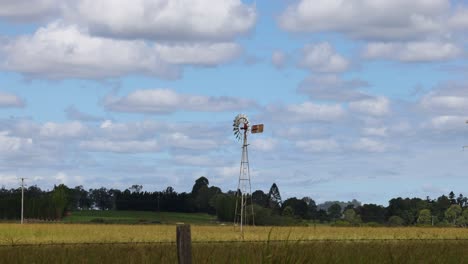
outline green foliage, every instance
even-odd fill
[[[351,225],[359,225],[362,221],[359,215],[357,215],[354,209],[348,209],[344,211],[343,215],[343,219]]]
[[[65,212],[66,207],[68,203],[67,198],[67,193],[68,189],[65,185],[61,184],[61,185],[55,187],[53,191],[52,192],[52,197],[51,197],[54,208],[55,219],[61,219],[63,216]]]
[[[194,186],[193,186],[191,194],[193,197],[197,197],[199,190],[204,187],[208,187],[209,183],[208,179],[206,177],[202,176],[203,177],[198,178],[195,182]]]
[[[291,206],[288,206],[284,207],[284,208],[282,212],[282,215],[286,217],[293,217],[294,215],[294,210]]]
[[[391,226],[400,226],[404,225],[404,219],[400,218],[402,217],[396,216],[391,216],[388,221],[388,225]]]
[[[220,221],[232,222],[234,219],[236,201],[236,197],[233,195],[224,194],[220,193],[221,194],[216,194],[211,200],[211,204],[213,204],[215,208],[217,217]]]
[[[338,204],[334,204],[330,206],[327,211],[329,215],[332,219],[332,220],[336,220],[340,218],[342,214],[341,213],[341,209],[342,209],[340,205]]]
[[[221,193],[221,190],[217,187],[211,187],[203,186],[198,190],[198,194],[195,198],[195,204],[197,211],[202,212],[210,213],[214,213],[216,211],[213,205],[215,204],[210,204],[210,200],[217,194]]]
[[[268,196],[268,208],[272,209],[274,211],[278,212],[280,209],[282,205],[282,201],[278,186],[277,187],[276,183],[273,183],[269,191]]]
[[[462,213],[462,209],[460,205],[456,204],[452,204],[446,211],[445,214],[445,218],[447,221],[448,222],[452,224],[455,224],[457,219]]]
[[[292,213],[291,217],[294,216],[304,219],[310,219],[310,217],[309,208],[307,204],[304,200],[300,200],[295,197],[293,197],[284,201],[283,205],[283,216],[284,214],[284,210],[288,207],[292,208]]]
[[[419,213],[418,220],[419,221],[417,221],[419,225],[431,225],[432,223],[432,217],[431,213],[429,209],[422,209]]]

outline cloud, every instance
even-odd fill
[[[258,150],[259,151],[268,152],[272,151],[276,149],[279,143],[279,142],[277,139],[269,137],[270,138],[256,138],[250,141],[253,149],[256,151]]]
[[[295,145],[296,145],[296,147],[301,149],[306,152],[335,152],[340,150],[340,147],[337,141],[333,139],[310,139],[312,140],[297,141]]]
[[[272,54],[271,61],[274,66],[278,69],[280,69],[284,67],[286,63],[287,57],[286,59],[286,55],[284,52],[277,50],[275,50]]]
[[[362,129],[362,133],[367,136],[377,136],[384,137],[388,135],[388,130],[390,130],[386,127],[365,127]]]
[[[115,141],[103,139],[104,140],[97,140],[83,141],[79,143],[80,148],[87,151],[96,152],[103,152],[126,153],[139,153],[156,152],[160,150],[160,144],[155,140],[142,140],[138,141],[136,140],[126,140]]]
[[[421,103],[422,107],[429,109],[432,108],[445,109],[450,111],[451,110],[464,110],[468,109],[468,97],[463,97],[446,95],[444,96],[428,96],[424,97]]]
[[[164,141],[166,146],[170,148],[184,149],[189,150],[213,150],[217,149],[221,146],[220,142],[214,139],[194,138],[182,132],[176,132],[171,134],[163,136]]]
[[[55,0],[2,0],[0,3],[0,17],[12,21],[22,21],[29,22],[37,20],[41,20],[54,14],[59,13],[60,7],[64,2]]]
[[[227,43],[196,43],[174,44],[167,45],[155,44],[155,50],[160,56],[162,60],[172,64],[194,65],[209,66],[213,66],[230,61],[238,56],[242,50],[238,44],[226,42]]]
[[[388,148],[388,146],[384,143],[368,138],[360,138],[353,146],[354,149],[359,151],[372,152],[385,152]]]
[[[25,106],[25,102],[19,97],[17,95],[5,92],[1,92],[0,90],[0,108],[21,108]]]
[[[136,122],[124,123],[120,123],[114,122],[110,120],[105,120],[99,125],[98,134],[100,137],[115,140],[123,140],[125,141],[137,139],[147,139],[153,137],[157,133],[165,132],[167,125],[155,121],[149,120],[142,121]]]
[[[468,8],[466,7],[459,7],[454,13],[452,17],[449,18],[448,22],[451,27],[455,29],[464,30],[468,29]]]
[[[306,68],[314,72],[323,72],[327,73],[334,72],[342,72],[348,69],[349,63],[345,58],[338,54],[328,42],[322,42],[324,43],[310,44],[306,45],[303,49],[301,58],[299,62],[299,66]]]
[[[327,122],[339,120],[345,116],[345,111],[340,104],[318,104],[308,101],[303,103],[298,104],[280,105],[275,105],[271,104],[266,107],[266,115],[274,121],[289,122]]]
[[[104,120],[104,118],[85,113],[80,111],[74,106],[69,106],[69,107],[65,109],[66,117],[71,120],[74,120],[88,122],[99,122]]]
[[[440,131],[457,130],[461,131],[466,130],[466,125],[465,121],[468,120],[468,115],[463,116],[447,115],[443,115],[441,116],[437,116],[430,119],[429,123],[426,123],[424,127],[428,126],[433,129]]]
[[[22,151],[31,148],[33,144],[33,140],[30,138],[22,138],[9,135],[9,131],[0,131],[0,152],[3,153],[9,154]]]
[[[374,116],[382,116],[386,115],[390,113],[390,100],[385,97],[376,97],[374,98],[367,99],[356,101],[350,102],[348,106],[350,110],[356,112]]]
[[[246,34],[254,27],[257,18],[255,7],[244,4],[239,0],[219,0],[215,1],[197,0],[173,0],[169,1],[163,0],[139,0],[130,2],[125,0],[79,0],[75,5],[71,5],[66,14],[68,19],[77,21],[88,26],[91,33],[101,35],[122,38],[185,41],[217,41],[232,40],[238,36]]]
[[[165,78],[175,78],[179,76],[179,71],[160,58],[158,52],[143,41],[114,40],[105,38],[90,36],[86,30],[73,25],[68,26],[59,22],[55,22],[39,29],[31,36],[27,35],[18,37],[0,46],[0,52],[5,58],[0,67],[5,70],[16,71],[31,77],[41,77],[51,79],[78,78],[92,79],[116,77],[133,73],[150,75]]]
[[[78,138],[83,136],[88,133],[88,128],[84,125],[77,121],[73,121],[75,122],[64,123],[46,122],[40,127],[39,134],[41,137],[50,138]]]
[[[344,1],[313,0],[297,0],[286,9],[280,16],[278,21],[281,28],[289,31],[298,32],[316,32],[333,31],[347,34],[355,38],[368,39],[395,40],[393,39],[413,39],[433,33],[443,32],[443,16],[450,10],[450,1],[446,0],[422,1],[423,0],[413,1],[400,0],[388,1],[356,0]]]
[[[439,85],[427,94],[422,97],[417,105],[425,112],[434,113],[441,115],[455,115],[466,114],[468,110],[468,86],[463,83],[456,83],[453,82],[449,83],[444,83]]]
[[[180,111],[189,111],[218,112],[251,109],[256,107],[256,102],[247,99],[224,96],[218,97],[181,94],[169,89],[154,89],[150,90],[138,90],[133,92],[122,98],[110,98],[103,104],[108,110],[122,112],[139,112],[161,114],[165,114]]]
[[[404,62],[419,62],[442,61],[457,58],[462,53],[462,49],[451,43],[435,42],[426,41],[422,42],[412,42],[402,43],[382,42],[376,43],[376,42],[367,44],[363,53],[363,57],[370,59],[383,59],[398,60]]]
[[[344,102],[365,99],[371,97],[358,89],[370,86],[367,82],[357,79],[349,80],[345,80],[336,75],[322,75],[314,76],[316,75],[308,77],[300,83],[297,92],[299,93],[308,95],[312,99],[321,100],[344,101]]]
[[[174,154],[173,159],[176,164],[183,165],[193,166],[202,167],[208,167],[213,165],[213,158],[208,156],[192,155],[175,155]],[[219,161],[220,160],[217,160],[217,165]]]

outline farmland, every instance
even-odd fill
[[[342,227],[314,226],[306,227],[247,227],[243,241],[234,226],[192,225],[193,256],[195,263],[256,263],[260,262],[273,263],[306,263],[312,260],[318,263],[337,262],[364,263],[389,263],[393,262],[426,263],[439,263],[444,262],[463,263],[468,255],[464,249],[468,246],[468,229],[452,228],[426,228],[408,227],[402,228]],[[175,238],[175,225],[169,225],[47,224],[29,224],[25,225],[0,223],[0,258],[12,262],[29,263],[33,262],[40,263],[71,263],[78,259],[84,262],[151,263],[172,263],[176,261]],[[239,250],[244,254],[238,255]]]
[[[208,225],[216,222],[216,217],[212,215],[201,213],[184,213],[162,212],[138,211],[115,211],[109,210],[105,211],[97,210],[86,210],[82,211],[76,211],[67,216],[63,220],[64,223],[97,223],[120,224],[174,224],[180,222],[202,225]]]

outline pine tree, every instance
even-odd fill
[[[282,205],[282,201],[279,189],[276,184],[277,183],[273,183],[268,194],[268,203],[267,207],[272,209],[275,210],[279,210],[279,209]]]

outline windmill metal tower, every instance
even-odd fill
[[[243,114],[238,114],[234,120],[233,129],[234,134],[238,140],[243,139],[242,152],[240,167],[240,172],[238,181],[238,185],[236,193],[236,205],[235,210],[234,225],[239,225],[241,233],[243,232],[243,225],[248,224],[250,219],[253,226],[255,224],[253,206],[251,206],[251,214],[249,218],[247,211],[248,199],[250,199],[250,204],[252,204],[252,198],[249,163],[248,152],[248,142],[247,138],[249,132],[253,134],[258,133],[262,133],[264,125],[263,124],[250,126],[250,124],[247,116]]]

